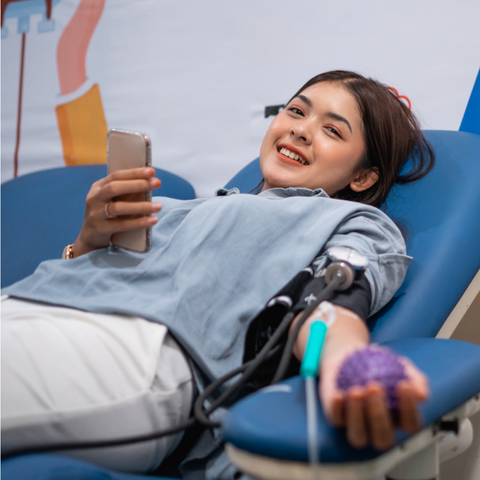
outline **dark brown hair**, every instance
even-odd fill
[[[324,73],[311,78],[292,98],[294,98],[307,88],[318,83],[331,83],[340,84],[350,92],[357,101],[363,124],[363,134],[366,147],[360,166],[367,169],[374,168],[378,169],[379,178],[375,184],[363,192],[355,192],[348,186],[335,194],[334,198],[350,200],[380,207],[385,201],[391,189],[396,182],[402,184],[420,179],[433,168],[435,161],[434,151],[421,130],[417,119],[404,102],[384,84],[353,72],[339,70]],[[401,172],[408,160],[412,161],[407,172]]]

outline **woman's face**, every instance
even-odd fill
[[[374,183],[378,176],[360,167],[360,161],[365,148],[365,144],[362,132],[362,122],[356,100],[343,86],[332,83],[319,83],[309,87],[291,101],[282,112],[277,115],[271,124],[262,143],[260,154],[260,164],[265,182],[264,189],[279,187],[303,187],[313,189],[321,188],[331,196],[348,185],[355,191],[363,191]]]

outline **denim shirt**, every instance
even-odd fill
[[[180,200],[168,198],[158,198],[164,207],[157,215],[159,219],[152,232],[152,249],[146,255],[111,247],[95,251],[71,260],[50,260],[42,263],[31,276],[5,289],[4,293],[17,297],[101,313],[117,313],[137,316],[166,325],[208,379],[218,377],[241,365],[246,333],[251,321],[270,298],[298,272],[307,266],[318,253],[336,245],[351,247],[369,259],[366,275],[372,289],[371,315],[387,303],[403,281],[410,258],[406,256],[403,238],[396,226],[386,215],[376,208],[357,203],[330,198],[322,189],[313,191],[305,188],[275,188],[256,195],[240,194],[236,189],[219,191],[220,195],[210,199]]]

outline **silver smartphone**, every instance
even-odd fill
[[[107,154],[108,174],[112,173],[118,170],[151,166],[151,143],[149,137],[142,133],[116,129],[109,129],[107,136]],[[112,235],[111,243],[116,246],[143,253],[148,251],[151,246],[151,227],[125,232],[118,232]],[[142,193],[128,194],[113,198],[112,201],[151,201],[151,192]]]

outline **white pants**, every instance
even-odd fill
[[[185,357],[165,326],[138,318],[115,315],[93,314],[76,310],[7,298],[2,301],[2,452],[20,447],[62,442],[113,439],[145,434],[175,426],[188,418],[192,400],[192,376]],[[117,447],[69,451],[68,455],[118,470],[133,472],[145,472],[157,468],[163,459],[177,446],[182,434],[142,443]]]

